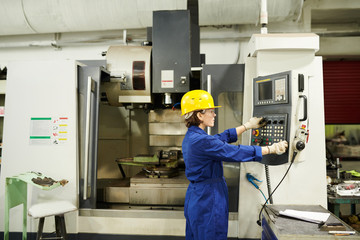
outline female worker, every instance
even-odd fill
[[[214,106],[214,102],[212,97],[208,92],[201,90],[194,90],[186,93],[182,98],[181,103],[182,115],[185,115],[185,122],[188,129],[182,144],[183,156],[186,168],[185,169],[186,176],[190,182],[186,195],[184,209],[184,213],[186,220],[186,240],[226,240],[228,228],[228,192],[223,173],[222,161],[235,162],[243,162],[254,161],[258,162],[262,159],[262,155],[275,153],[280,154],[284,153],[288,145],[286,141],[281,142],[265,147],[256,146],[232,145],[228,143],[236,142],[241,133],[252,128],[258,128],[265,124],[260,123],[263,118],[252,118],[244,124],[238,127],[226,130],[222,133],[213,136],[209,135],[204,131],[206,127],[213,127],[215,116],[214,108],[221,106]]]

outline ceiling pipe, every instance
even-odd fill
[[[268,32],[267,28],[268,20],[267,4],[267,0],[261,0],[261,7],[260,18],[261,30],[261,34],[267,34]]]
[[[60,1],[48,0],[1,0],[0,17],[0,36],[33,34],[74,32],[91,31],[103,31],[125,29],[136,29],[152,27],[152,12],[159,10],[187,10],[187,0],[75,0],[64,0]],[[259,20],[259,14],[258,1],[240,0],[199,0],[199,26],[213,26],[247,24],[256,24]],[[278,22],[292,20],[296,20],[301,9],[303,0],[269,0],[267,5],[269,21],[274,22]]]
[[[123,31],[123,41],[124,45],[127,45],[127,31],[125,28]]]

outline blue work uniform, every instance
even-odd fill
[[[229,129],[220,134],[214,135],[209,135],[203,130],[196,126],[189,127],[182,144],[182,149],[185,166],[185,173],[187,178],[190,182],[186,195],[184,209],[184,213],[186,220],[186,240],[226,240],[227,238],[229,209],[228,204],[228,189],[223,174],[223,170],[222,161],[231,162],[237,162],[260,161],[262,158],[261,147],[257,146],[231,145],[229,143],[237,141],[237,134],[235,128]]]

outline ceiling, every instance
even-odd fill
[[[60,1],[46,0],[1,0],[0,17],[0,47],[57,46],[84,44],[111,44],[126,41],[140,42],[146,40],[147,34],[146,28],[152,26],[152,12],[160,10],[183,10],[187,8],[187,0],[64,0]],[[267,5],[269,32],[275,33],[290,32],[314,32],[323,37],[349,37],[360,36],[360,0],[268,0]],[[201,40],[235,40],[247,39],[254,33],[259,33],[261,26],[259,22],[260,10],[260,0],[198,0],[200,33]]]

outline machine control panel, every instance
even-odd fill
[[[292,92],[290,91],[292,88],[291,78],[292,74],[291,71],[287,71],[270,75],[257,77],[253,79],[253,116],[266,118],[266,125],[260,128],[251,130],[251,145],[264,146],[270,146],[275,143],[285,140],[289,143],[291,130],[292,116]],[[261,162],[267,165],[278,165],[287,163],[289,160],[289,151],[286,151],[283,155],[272,154],[264,155]]]
[[[252,146],[253,145],[264,146],[268,146],[273,144],[274,143],[282,141],[287,139],[287,114],[274,114],[272,115],[268,115],[260,116],[265,118],[266,124],[264,127],[252,130],[251,139]]]

